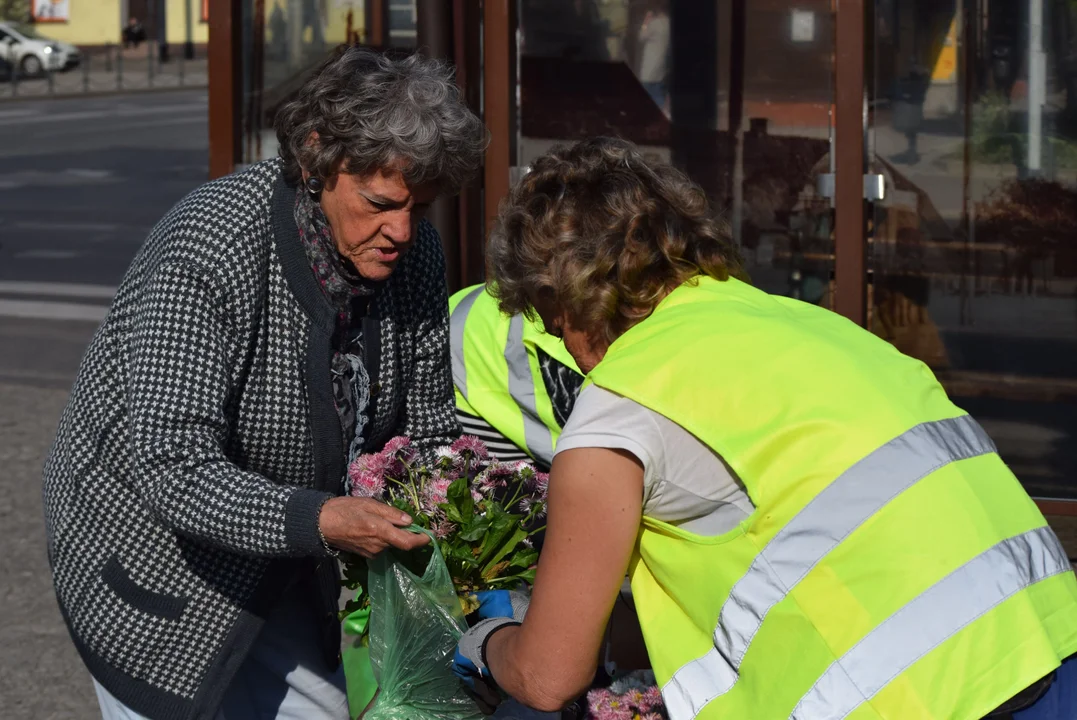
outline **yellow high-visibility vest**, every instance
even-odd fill
[[[672,718],[978,720],[1077,652],[1077,582],[1063,548],[979,424],[952,403],[927,367],[843,318],[816,306],[767,294],[738,281],[701,278],[677,289],[646,319],[617,340],[587,380],[659,412],[692,433],[726,460],[757,508],[734,531],[706,538],[645,516],[631,570],[633,596],[652,663]]]
[[[451,360],[457,407],[463,412],[480,417],[533,458],[549,465],[552,461],[554,447],[561,430],[543,381],[537,351],[541,350],[557,361],[578,372],[577,366],[560,339],[545,333],[539,320],[532,321],[522,316],[508,317],[500,312],[496,301],[481,284],[464,289],[450,297],[450,330]]]

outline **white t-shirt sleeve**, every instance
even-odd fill
[[[740,483],[718,455],[688,432],[665,417],[631,400],[591,384],[583,390],[557,443],[556,453],[587,447],[625,450],[638,458],[644,470],[644,515],[705,535],[714,535],[728,531],[754,511],[754,507]]]
[[[646,484],[646,475],[653,472],[662,463],[664,452],[657,426],[644,407],[633,401],[592,385],[584,389],[577,399],[570,416],[558,440],[555,454],[570,449],[593,447],[624,450],[635,456],[644,467]]]

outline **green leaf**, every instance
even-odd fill
[[[474,515],[474,501],[471,494],[467,478],[460,478],[452,482],[446,492],[449,507],[455,510],[455,514],[459,519],[454,519],[450,516],[451,521],[461,524],[470,523]]]
[[[510,563],[510,567],[527,569],[534,565],[537,561],[539,556],[538,552],[532,548],[528,548],[519,552],[513,556]]]
[[[483,538],[489,531],[491,523],[488,519],[476,516],[471,524],[463,531],[456,534],[455,539],[464,542],[474,542]]]
[[[491,574],[491,568],[499,564],[509,553],[513,551],[520,542],[528,536],[527,530],[526,532],[514,519],[513,524],[514,529],[508,536],[499,546],[495,553],[487,561],[482,572],[485,577]]]
[[[520,582],[524,582],[530,585],[534,584],[536,570],[532,568],[519,573],[491,578],[485,582],[490,589],[512,589],[517,586]]]
[[[490,521],[490,529],[484,538],[478,552],[477,559],[479,564],[485,566],[501,546],[504,541],[518,525],[513,518],[503,512],[496,509],[487,513],[487,517]]]

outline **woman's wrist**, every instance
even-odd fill
[[[317,529],[319,538],[323,547],[330,556],[335,557],[340,556],[340,551],[333,547],[327,539],[324,530],[322,523],[322,518],[324,514],[324,508],[333,498],[327,497],[319,509],[317,524]]]
[[[331,494],[306,488],[296,488],[287,500],[285,511],[285,536],[289,546],[298,554],[310,556],[322,556],[327,553],[322,543],[321,520],[323,509],[327,502],[333,498]]]

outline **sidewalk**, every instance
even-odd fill
[[[207,62],[203,52],[191,61],[183,59],[183,45],[170,45],[170,62],[159,63],[156,47],[152,46],[152,57],[146,44],[140,47],[123,50],[117,47],[108,52],[98,48],[83,54],[81,66],[68,71],[53,73],[45,77],[0,81],[0,101],[22,98],[66,97],[83,95],[163,89],[206,87],[208,83]]]

